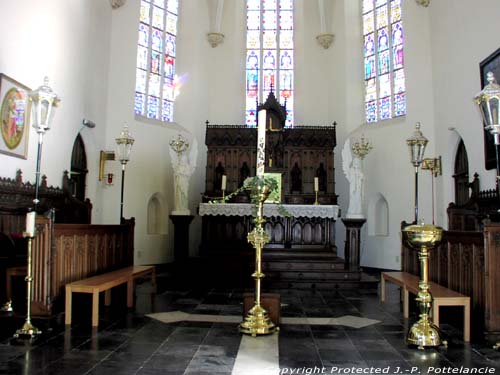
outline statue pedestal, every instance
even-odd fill
[[[180,263],[185,261],[189,256],[189,226],[195,215],[169,215],[170,218],[174,225],[174,259],[175,263]]]
[[[345,269],[359,270],[360,264],[360,232],[361,228],[366,221],[366,218],[347,218],[342,220],[346,228],[346,236],[344,254],[345,263],[344,264]]]

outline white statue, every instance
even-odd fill
[[[191,148],[189,144],[179,133],[178,137],[170,142],[170,153],[173,171],[174,173],[174,210],[172,211],[172,215],[190,215],[190,211],[188,206],[189,182],[191,176],[196,168],[197,148],[197,143],[194,138]]]
[[[349,204],[346,216],[346,218],[355,218],[364,219],[362,208],[364,192],[364,176],[362,168],[362,158],[352,154],[350,140],[348,139],[345,144],[342,151],[342,163],[343,171],[349,183]]]

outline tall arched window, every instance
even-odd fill
[[[401,0],[363,0],[364,63],[365,91],[365,110],[367,122],[374,122],[399,116],[406,115],[405,77],[403,48],[404,44],[404,37],[401,13]]]
[[[141,116],[166,122],[173,121],[173,110],[176,91],[175,65],[178,10],[178,0],[141,0],[140,17],[137,56],[136,83],[134,107],[135,113]]]
[[[246,67],[246,126],[256,126],[256,102],[263,103],[271,91],[278,93],[277,97],[283,105],[286,100],[287,113],[286,126],[292,126],[294,121],[293,104],[294,91],[293,84],[294,51],[293,34],[294,15],[293,0],[246,0],[247,8],[247,44]]]

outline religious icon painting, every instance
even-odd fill
[[[0,149],[0,153],[25,159],[27,158],[29,131],[29,106],[28,93],[30,89],[4,74],[0,74],[0,124],[1,128]]]

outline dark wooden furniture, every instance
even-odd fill
[[[492,343],[500,340],[500,262],[500,223],[491,220],[498,220],[499,199],[496,190],[479,191],[479,178],[475,174],[474,181],[470,184],[471,192],[470,197],[464,205],[450,204],[448,208],[449,226],[450,230],[444,231],[441,244],[430,252],[429,263],[429,279],[434,282],[471,298],[472,334],[483,338]],[[409,248],[403,243],[402,250],[402,270],[419,276],[419,264],[416,251]]]
[[[329,126],[296,126],[292,128],[285,128],[285,109],[277,101],[272,91],[264,104],[259,105],[258,109],[266,109],[267,118],[266,125],[265,171],[271,173],[280,173],[282,177],[282,193],[283,203],[300,204],[313,204],[315,200],[314,189],[314,176],[319,178],[319,188],[318,201],[323,204],[337,204],[337,197],[335,189],[334,149],[336,145],[336,124]],[[243,125],[211,125],[207,122],[205,143],[207,147],[207,153],[205,199],[221,196],[221,185],[222,175],[227,175],[226,195],[230,194],[243,184],[244,179],[256,174],[257,129],[247,127]],[[244,193],[233,200],[237,202],[248,202],[248,197]]]
[[[464,295],[433,282],[430,282],[430,292],[432,296],[432,309],[431,313],[433,323],[439,327],[439,308],[442,306],[462,306],[464,310],[464,322],[463,333],[465,342],[470,342],[470,297]],[[419,291],[419,283],[420,279],[418,276],[405,272],[381,272],[381,285],[380,290],[381,302],[385,302],[385,282],[391,282],[401,287],[403,292],[403,314],[404,318],[409,318],[409,293],[417,295]]]
[[[72,282],[65,285],[65,325],[71,325],[72,317],[72,293],[87,293],[92,294],[92,327],[98,327],[99,309],[99,293],[105,291],[105,305],[109,306],[111,302],[111,288],[123,284],[127,284],[127,307],[132,308],[133,306],[134,280],[138,278],[150,274],[153,287],[153,291],[156,290],[156,278],[154,266],[130,266],[106,273]]]
[[[47,187],[46,178],[41,179],[39,211],[36,220],[36,235],[33,241],[33,286],[32,315],[37,316],[51,316],[64,310],[64,287],[67,283],[111,270],[133,265],[134,219],[124,221],[121,225],[90,225],[92,204],[88,200],[82,202],[73,197],[69,189],[68,175],[65,171],[63,179],[63,188]],[[26,212],[33,206],[34,186],[29,183],[22,183],[22,175],[19,170],[15,179],[0,178],[0,232],[12,238],[21,237],[24,230]],[[4,268],[10,268],[8,263]],[[3,275],[0,280],[6,280]]]

